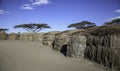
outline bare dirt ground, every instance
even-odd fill
[[[68,58],[63,55],[60,53],[56,51],[52,50],[52,48],[49,48],[51,47],[41,45],[40,42],[21,41],[11,40],[0,40],[0,71],[107,71],[102,67],[85,59],[78,59]]]

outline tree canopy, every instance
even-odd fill
[[[8,30],[9,29],[1,28],[0,27],[0,32],[4,32]]]
[[[94,23],[87,21],[83,21],[81,22],[75,23],[68,25],[68,28],[72,28],[73,27],[77,29],[83,29],[92,27],[96,26],[95,23]]]
[[[15,25],[14,28],[22,28],[29,32],[34,33],[36,33],[46,28],[51,28],[51,27],[47,25],[49,24],[43,24],[45,23],[41,24],[32,23],[28,24],[25,24]]]
[[[104,25],[120,25],[120,18],[116,18],[108,22],[105,22]]]

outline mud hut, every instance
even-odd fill
[[[22,33],[20,36],[20,40],[29,41],[33,41],[33,37],[34,39],[33,34],[29,33]]]
[[[75,32],[71,34],[71,37],[69,37],[68,45],[66,53],[66,56],[71,57],[77,58],[84,57],[84,52],[85,52],[87,37],[86,39],[86,34],[87,34],[85,30],[80,30],[82,31]]]
[[[9,34],[9,39],[14,40],[19,40],[19,37],[20,35],[16,33],[13,33]]]
[[[85,52],[85,58],[89,59],[90,60],[94,61],[105,66],[113,69],[113,71],[120,71],[120,27],[116,26],[101,26],[103,27],[99,27],[93,30],[89,36],[87,36],[87,41]]]
[[[34,41],[38,41],[42,43],[43,39],[43,35],[46,33],[36,33],[38,34],[34,34]]]
[[[4,32],[0,32],[0,40],[7,40],[8,38],[8,34]]]
[[[57,31],[53,31],[51,32],[45,33],[43,36],[43,43],[44,45],[48,45],[52,46],[55,39],[55,35],[61,32]]]
[[[69,38],[70,37],[72,37],[70,35],[75,32],[79,31],[81,30],[67,30],[69,31],[64,31],[60,33],[56,34],[55,39],[53,45],[53,49],[58,51],[62,51],[60,52],[65,51],[66,51],[65,48],[68,46]],[[63,48],[64,48],[64,49],[63,49]]]

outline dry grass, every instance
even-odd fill
[[[97,27],[86,29],[86,30],[89,34],[99,36],[111,35],[116,34],[120,34],[120,26],[99,26],[101,27]]]

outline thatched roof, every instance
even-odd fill
[[[112,26],[108,25],[110,26],[102,26],[94,28],[87,29],[87,30],[91,35],[95,35],[102,36],[107,35],[120,34],[120,26]]]

